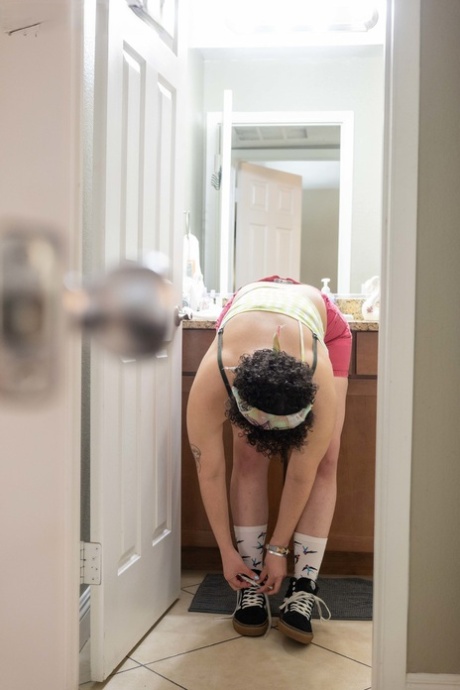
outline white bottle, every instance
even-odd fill
[[[190,290],[190,306],[193,311],[197,311],[200,307],[200,306],[205,289],[203,281],[203,275],[199,274],[195,275],[191,283]]]
[[[330,279],[331,278],[322,278],[321,281],[323,285],[321,289],[321,291],[322,293],[328,295],[330,298],[331,292],[329,285]]]

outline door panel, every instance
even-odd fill
[[[179,422],[181,332],[172,328],[170,340],[153,360],[139,361],[118,359],[93,347],[91,365],[91,540],[102,544],[102,586],[93,586],[91,596],[91,676],[93,680],[103,681],[174,601],[178,596],[180,584],[180,503],[178,499],[180,478],[180,444],[171,426]],[[94,211],[103,239],[96,253],[96,263],[101,268],[108,268],[124,259],[138,259],[150,251],[160,251],[168,257],[179,303],[181,257],[178,250],[177,232],[181,233],[179,189],[179,172],[181,168],[177,163],[178,93],[181,71],[180,60],[159,40],[154,31],[130,10],[124,0],[112,0],[98,6],[97,24],[95,108],[95,159],[99,175],[94,198]]]
[[[37,402],[12,400],[0,395],[0,542],[3,554],[0,581],[1,638],[0,647],[1,687],[10,690],[30,688],[53,690],[74,690],[78,684],[79,491],[80,431],[80,339],[66,331],[58,343],[57,384],[52,394]],[[76,105],[80,88],[80,6],[68,0],[52,3],[37,0],[32,4],[20,2],[1,3],[2,30],[0,34],[0,89],[1,109],[0,146],[2,165],[0,192],[1,225],[19,222],[34,230],[45,227],[57,235],[66,251],[63,272],[80,270],[78,252],[81,229],[79,148],[80,144],[80,118]],[[34,22],[41,22],[40,30],[7,35],[6,29],[23,27]]]
[[[236,239],[235,282],[236,288],[267,275],[277,274],[299,280],[300,272],[301,212],[302,177],[247,163],[241,163],[238,170],[237,181]]]

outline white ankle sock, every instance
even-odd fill
[[[251,569],[262,570],[264,554],[264,548],[267,530],[267,525],[259,526],[234,526],[234,530],[237,543],[238,551],[246,565]]]
[[[306,577],[312,580],[316,580],[318,576],[321,564],[325,551],[327,542],[327,538],[322,538],[314,537],[296,532],[294,534],[294,556],[295,560],[294,573],[296,578],[302,577]]]

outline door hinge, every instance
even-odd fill
[[[101,585],[101,565],[102,549],[101,544],[97,543],[84,542],[80,542],[80,584],[97,585]]]

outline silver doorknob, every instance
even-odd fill
[[[156,353],[163,347],[171,328],[173,313],[173,302],[172,285],[165,277],[145,263],[126,261],[98,279],[75,289],[68,281],[65,301],[67,310],[74,322],[111,352],[122,357],[135,358],[148,356]]]
[[[177,326],[186,315],[174,311],[172,283],[167,279],[167,259],[163,254],[151,253],[141,262],[126,261],[107,273],[92,281],[84,282],[63,276],[62,248],[53,229],[42,227],[37,223],[8,220],[1,223],[0,232],[0,393],[21,399],[35,400],[50,392],[54,387],[58,375],[61,352],[60,336],[66,315],[74,325],[88,333],[108,350],[123,358],[141,358],[157,353],[171,337],[174,321]]]

